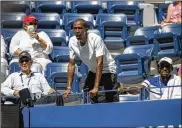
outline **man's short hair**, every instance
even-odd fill
[[[80,19],[76,19],[73,24],[80,21],[81,22],[82,22],[84,27],[87,28],[88,28],[88,26],[87,22],[83,19],[79,18]]]

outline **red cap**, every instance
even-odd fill
[[[38,20],[36,19],[37,18],[31,15],[26,16],[24,17],[23,24],[28,23],[35,21],[38,22]]]

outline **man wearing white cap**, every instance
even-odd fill
[[[173,69],[172,59],[171,59],[167,57],[163,57],[158,63],[159,75],[157,75],[152,78],[150,78],[144,81],[142,84],[143,87],[148,87],[151,89],[147,89],[149,93],[149,98],[150,100],[165,99],[181,98],[181,86],[181,81],[180,77],[174,74],[171,74],[171,73]],[[174,87],[175,86],[180,86],[180,87]],[[169,87],[170,86],[171,86],[173,87]]]

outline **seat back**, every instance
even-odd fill
[[[60,1],[35,1],[35,10],[36,12],[49,13],[57,13],[61,15],[66,12],[66,1],[62,0],[58,0]]]
[[[39,32],[43,31],[48,35],[51,40],[53,44],[53,46],[63,46],[67,45],[66,40],[66,32],[62,29],[40,29],[36,30]]]
[[[10,64],[9,67],[9,74],[16,72],[22,71],[21,70],[19,66],[18,62],[14,62]]]
[[[1,1],[1,11],[4,12],[19,12],[17,13],[21,12],[27,14],[27,15],[30,14],[30,4],[31,6],[30,1]]]
[[[170,3],[161,3],[158,8],[157,16],[158,20],[159,24],[160,23],[165,19],[166,19],[167,15],[167,10]]]
[[[134,35],[135,36],[142,36],[140,35],[145,36],[149,39],[152,39],[153,38],[155,33],[159,30],[159,26],[151,26],[149,27],[142,27],[137,29]]]
[[[123,54],[127,54],[136,53],[140,55],[142,57],[151,57],[152,55],[152,53],[154,46],[153,44],[147,44],[149,45],[144,45],[130,46],[126,48],[125,49],[123,53]]]
[[[126,15],[127,17],[128,23],[126,24],[130,25],[134,25],[133,24],[137,25],[141,25],[142,23],[142,19],[143,13],[138,6],[138,4],[142,2],[143,1],[121,1],[123,2],[119,1],[107,1],[107,9],[108,13],[121,13]]]
[[[65,13],[63,16],[63,25],[67,35],[69,35],[69,31],[73,28],[73,23],[75,20],[81,18],[79,19],[83,19],[87,22],[90,29],[94,28],[94,18],[92,14],[84,14],[70,13]]]
[[[171,32],[179,36],[181,36],[182,32],[182,28],[181,30],[182,26],[182,24],[167,24],[169,25],[164,25],[166,26],[162,27],[162,29],[161,33],[166,33]]]
[[[38,20],[38,28],[42,28],[46,29],[44,28],[51,29],[57,29],[61,28],[60,19],[60,18],[59,14],[55,13],[31,13],[31,15],[35,16]]]
[[[1,13],[1,27],[4,28],[22,28],[23,26],[23,20],[26,15],[25,13],[16,13],[10,12],[12,13]]]
[[[101,36],[100,31],[97,29],[88,29],[88,33],[94,33],[100,36]],[[69,34],[69,39],[73,36],[75,35],[72,29],[71,31],[70,29]]]
[[[73,13],[86,13],[97,14],[103,12],[102,7],[102,2],[100,1],[71,1],[70,4],[71,4],[71,8]]]
[[[51,57],[54,62],[57,62],[56,57],[62,55],[63,59],[64,57],[63,56],[67,57],[69,60],[69,48],[68,47],[60,46],[54,46],[51,54]],[[68,60],[67,62],[69,62]]]
[[[116,55],[115,61],[116,59],[117,70],[116,68],[117,74],[121,74],[120,73],[124,75],[133,74],[143,75],[144,72],[143,67],[142,61],[140,56],[138,54],[134,53],[130,54],[121,54],[117,56]]]

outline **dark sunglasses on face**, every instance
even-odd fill
[[[35,22],[30,22],[29,25],[37,25],[39,23]]]
[[[26,62],[26,63],[30,61],[29,59],[21,59],[19,62],[21,63]]]
[[[170,69],[170,64],[164,63],[163,62],[160,66],[160,69],[163,69],[164,67],[168,69]]]

